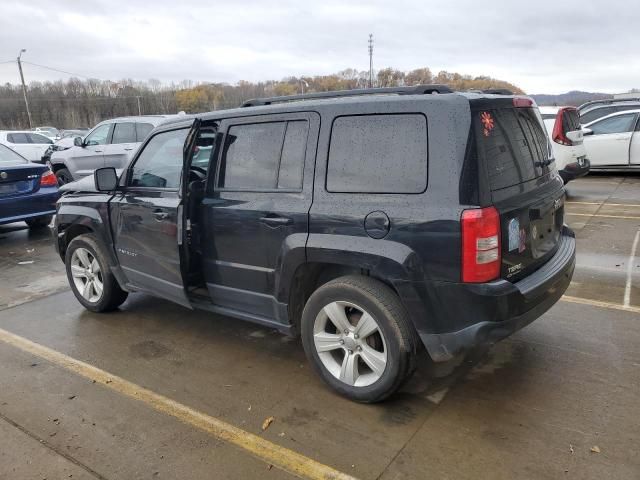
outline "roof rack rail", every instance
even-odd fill
[[[614,98],[594,100],[586,102],[577,107],[579,110],[593,105],[607,105],[613,103],[622,102],[636,102],[640,101],[640,94],[638,97],[618,98]]]
[[[504,88],[491,88],[489,89],[484,89],[483,88],[482,93],[488,94],[503,95],[514,95],[514,92],[508,89]]]
[[[310,93],[298,95],[270,97],[251,99],[244,102],[241,107],[262,106],[277,103],[284,103],[292,101],[315,99],[323,99],[366,95],[387,94],[410,95],[454,93],[452,89],[445,85],[439,84],[433,84],[431,85],[422,85],[407,87],[395,87],[373,88]]]

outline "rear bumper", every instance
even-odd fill
[[[559,173],[565,183],[578,178],[585,176],[590,170],[590,161],[585,158],[582,164],[575,162],[567,164]]]
[[[557,252],[546,264],[524,279],[515,283],[503,280],[482,284],[449,284],[449,288],[440,285],[439,291],[457,302],[450,309],[450,313],[465,315],[464,319],[457,318],[455,323],[471,323],[460,330],[442,333],[428,333],[418,332],[433,361],[447,361],[460,354],[478,347],[490,345],[510,335],[529,324],[544,313],[559,300],[569,286],[575,266],[576,243],[573,232],[565,226]]]
[[[36,192],[22,196],[4,198],[0,199],[0,224],[5,224],[29,219],[47,215],[52,215],[56,213],[56,202],[59,197],[59,193],[56,187],[43,187]]]

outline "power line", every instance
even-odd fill
[[[53,71],[70,75],[87,79],[93,79],[96,77],[91,77],[75,73],[62,70],[47,66],[39,64],[33,62],[23,61],[23,63]]]

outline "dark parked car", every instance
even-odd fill
[[[50,169],[43,165],[30,162],[10,148],[0,144],[0,225],[20,221],[25,221],[31,229],[48,226],[56,209],[56,202],[59,197],[56,177]]]
[[[505,337],[536,319],[557,301],[569,285],[575,264],[575,238],[563,222],[565,193],[539,113],[530,98],[495,94],[457,93],[438,85],[313,94],[248,101],[242,108],[177,119],[154,129],[119,178],[114,168],[98,169],[93,176],[65,186],[56,217],[57,249],[66,265],[69,281],[78,300],[90,311],[114,310],[125,301],[129,292],[146,292],[184,305],[265,325],[290,334],[300,333],[308,359],[322,378],[337,391],[357,401],[374,402],[391,395],[413,371],[416,357],[424,347],[433,361],[444,362]]]

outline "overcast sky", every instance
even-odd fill
[[[589,1],[541,0],[522,2],[504,1],[439,1],[419,0],[315,1],[199,0],[163,0],[53,1],[31,0],[19,2],[2,0],[0,21],[0,82],[19,83],[16,64],[2,62],[14,59],[21,48],[28,49],[22,59],[89,77],[116,80],[123,78],[220,82],[253,81],[303,75],[326,74],[349,68],[368,69],[367,45],[368,33],[375,34],[374,68],[389,66],[403,70],[427,66],[435,73],[443,69],[473,75],[488,75],[512,82],[530,93],[559,93],[571,90],[618,92],[640,87],[640,53],[638,31],[640,3],[634,0]],[[65,75],[25,64],[26,81],[69,78]]]

